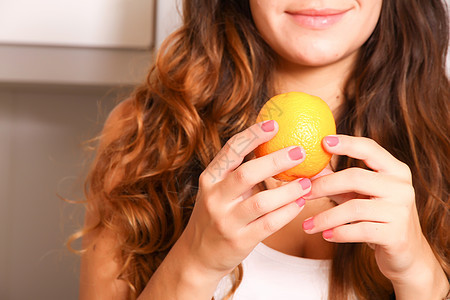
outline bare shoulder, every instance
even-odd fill
[[[116,247],[118,240],[114,233],[106,229],[90,232],[83,239],[83,244],[85,251],[82,256],[80,275],[80,295],[79,299],[83,300],[94,299],[127,299],[129,289],[127,284],[122,280],[116,279],[119,275],[121,265],[119,256],[120,252]]]

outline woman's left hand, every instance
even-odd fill
[[[332,154],[345,155],[363,161],[371,170],[360,168],[350,168],[314,179],[312,185],[312,191],[307,200],[323,197],[328,197],[340,204],[304,221],[303,226],[306,232],[311,234],[320,232],[327,241],[340,243],[357,242],[366,242],[374,249],[376,261],[381,272],[392,281],[398,299],[423,299],[420,295],[427,292],[427,287],[436,293],[436,297],[441,296],[443,287],[446,282],[446,277],[422,232],[415,202],[415,196],[410,169],[406,164],[398,160],[374,141],[367,138],[338,135],[326,137],[323,141],[324,148]],[[428,299],[435,299],[429,294],[425,294]]]

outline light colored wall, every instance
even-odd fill
[[[157,0],[156,14],[157,22],[155,37],[155,44],[158,49],[164,39],[168,35],[180,25],[181,21],[180,13],[182,9],[181,4],[181,0]]]
[[[83,223],[82,205],[70,205],[59,199],[57,193],[72,199],[81,199],[82,181],[86,169],[84,165],[88,157],[82,146],[82,142],[92,137],[99,131],[105,115],[115,103],[116,95],[105,96],[105,90],[87,91],[65,89],[39,88],[8,88],[2,87],[0,93],[0,212],[0,299],[20,300],[25,299],[77,299],[79,258],[65,250],[64,243],[67,237],[77,226]],[[99,102],[104,111],[102,115],[98,115]]]

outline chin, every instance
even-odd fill
[[[289,53],[288,55],[284,55],[284,59],[288,60],[291,63],[311,67],[318,67],[330,65],[341,61],[349,58],[354,51],[347,51],[343,50],[341,51],[335,47],[315,48],[314,47],[309,49],[304,48],[299,52]]]
[[[290,59],[290,62],[299,65],[311,67],[320,67],[330,65],[335,63],[343,59],[343,56],[336,54],[337,55],[332,54],[328,54],[326,55],[316,55],[312,57],[310,56],[304,57],[306,56],[297,56]]]

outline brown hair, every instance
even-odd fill
[[[351,79],[347,85],[345,101],[341,108],[339,116],[338,131],[342,133],[369,137],[373,139],[410,167],[412,173],[418,211],[423,232],[447,275],[450,274],[449,255],[448,251],[450,244],[448,227],[449,221],[449,180],[447,175],[450,171],[448,155],[450,151],[449,131],[449,83],[445,73],[445,61],[449,34],[448,19],[444,3],[440,1],[399,0],[397,1],[384,1],[379,22],[372,35],[360,51],[360,55]],[[333,262],[330,292],[334,299],[346,299],[347,288],[352,287],[361,299],[386,299],[391,291],[390,283],[378,269],[371,249],[366,244],[343,244],[338,246]],[[356,161],[342,156],[338,164],[338,169],[359,165]]]
[[[198,177],[229,137],[254,123],[258,110],[272,93],[272,80],[269,74],[275,63],[274,54],[258,34],[252,21],[248,1],[234,0],[184,0],[183,25],[164,42],[144,83],[135,89],[128,104],[128,113],[114,125],[116,134],[109,143],[100,148],[87,181],[88,208],[95,211],[99,221],[73,236],[77,238],[95,229],[106,228],[118,234],[122,268],[119,276],[129,284],[132,298],[137,297],[182,232],[191,214],[198,187]],[[446,273],[450,271],[448,258],[449,182],[445,175],[450,173],[447,155],[450,151],[448,115],[449,84],[445,72],[445,57],[448,38],[448,26],[445,5],[437,0],[384,1],[380,20],[373,34],[363,46],[354,71],[347,84],[346,97],[338,117],[338,132],[373,138],[395,156],[409,165],[413,173],[418,208],[423,231]],[[330,281],[330,299],[346,299],[351,291],[363,299],[384,299],[393,291],[390,282],[378,271],[372,250],[363,244],[338,244],[333,262]],[[337,169],[359,164],[353,160],[341,157]],[[121,171],[121,180],[111,185],[106,179]],[[237,267],[235,284],[230,294],[236,289],[243,270]]]

